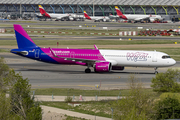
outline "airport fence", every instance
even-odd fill
[[[78,35],[95,35],[99,36],[97,35],[101,36],[99,35],[106,36],[139,36],[137,35],[142,36],[165,36],[178,35],[180,34],[180,30],[149,30],[133,31],[121,31],[118,33],[101,33],[85,32],[72,32],[56,31],[58,32],[52,31],[40,31],[36,30],[38,31],[25,31],[28,33],[33,33],[42,34],[51,35],[55,34],[66,35],[75,35],[73,34]],[[5,32],[9,33],[10,32],[15,32],[12,30],[0,29],[0,33],[5,33]]]
[[[138,35],[138,31],[120,31],[119,34],[119,36],[137,36]]]
[[[49,34],[47,35],[55,34],[59,34],[64,35],[62,34],[66,35],[64,34],[68,35],[72,35],[74,34],[81,35],[100,35],[115,36],[119,36],[118,32],[117,34],[115,33],[100,33],[86,32],[65,32],[57,31],[59,32],[49,31],[25,31],[28,33],[33,33],[46,34],[46,35]],[[15,32],[12,30],[5,30],[5,32]]]
[[[165,30],[143,30],[139,32],[138,35],[143,36],[148,36],[146,35],[151,36],[168,36],[173,35],[169,32],[171,31]]]
[[[40,96],[44,95],[48,102],[49,101],[58,101],[58,99],[62,99],[59,101],[64,101],[66,97],[71,97],[73,101],[91,101],[108,100],[115,100],[119,99],[123,96],[127,95],[128,90],[118,89],[113,90],[109,89],[105,90],[98,89],[100,88],[90,90],[72,89],[62,89],[51,88],[47,89],[35,89],[33,90],[31,95]]]
[[[5,33],[5,29],[0,29],[0,33]]]

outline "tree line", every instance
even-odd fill
[[[143,86],[143,85],[137,77],[133,74],[129,76],[129,80],[128,84],[130,89],[129,94],[125,98],[112,102],[112,108],[114,108],[114,116],[113,116],[115,120],[149,120],[170,119],[180,119],[180,93],[179,95],[180,90],[180,86],[178,82],[180,78],[180,70],[176,69],[168,69],[165,73],[161,73],[157,74],[156,75],[151,81],[152,82],[151,86],[154,92],[149,92],[148,94]]]
[[[4,58],[0,58],[0,120],[41,120],[42,118],[42,110],[39,103],[34,101],[34,97],[31,97],[30,92],[31,94],[31,84],[30,86],[29,81],[27,78],[25,79],[22,77],[20,73],[15,73],[15,71],[14,70],[9,68],[7,64],[5,64],[5,62]]]

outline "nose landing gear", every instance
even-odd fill
[[[154,68],[155,72],[153,73],[158,74],[157,68],[158,69],[157,67]]]

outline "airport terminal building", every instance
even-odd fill
[[[94,14],[93,13],[93,5],[94,7],[95,16],[107,16],[111,13],[112,15],[116,15],[115,6],[118,6],[123,13],[126,14],[150,14],[165,15],[173,17],[179,18],[179,12],[180,0],[37,0],[1,0],[0,3],[0,12],[3,13],[20,13],[20,9],[22,11],[22,15],[24,13],[39,13],[39,9],[38,6],[39,4],[43,6],[46,11],[50,13],[66,13],[83,14],[83,11],[85,11],[90,15]]]

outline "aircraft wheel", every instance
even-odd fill
[[[87,68],[86,70],[85,68],[85,73],[91,73],[91,69]]]
[[[158,74],[158,71],[155,71],[155,74]]]
[[[155,74],[158,74],[158,70],[157,72],[158,67],[155,67],[154,70],[155,70]]]

